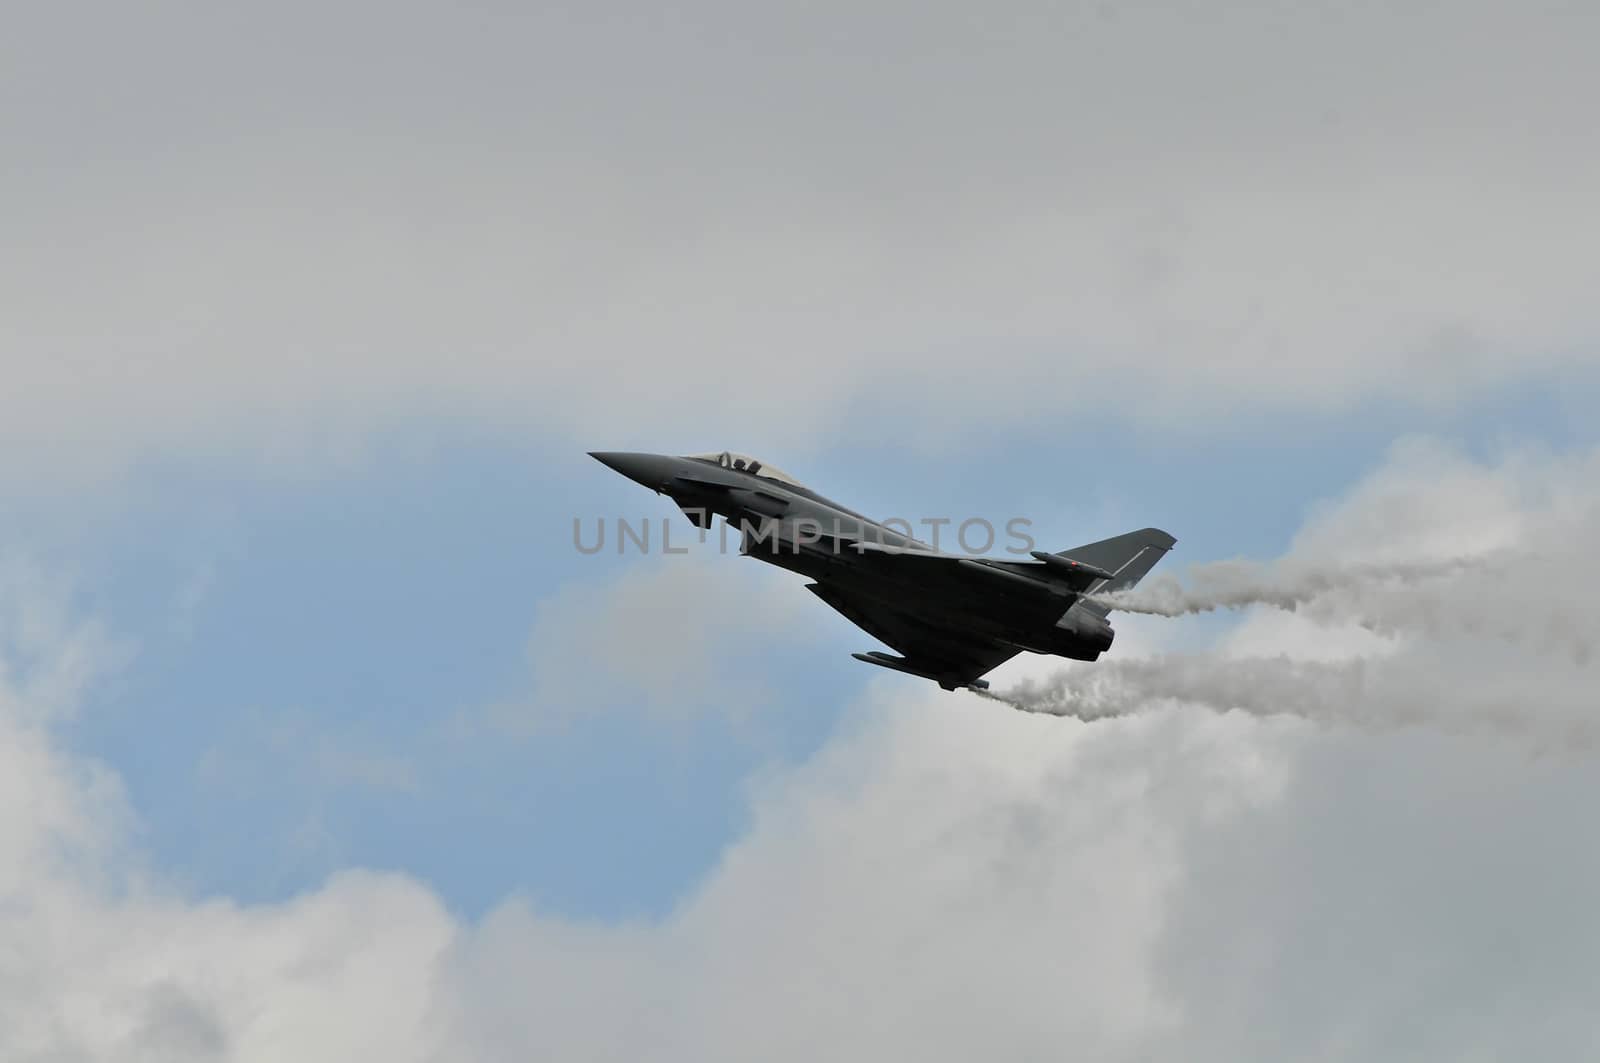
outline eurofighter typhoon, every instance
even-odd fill
[[[1091,662],[1112,645],[1115,633],[1106,617],[1111,607],[1095,598],[1133,587],[1177,541],[1167,532],[1150,527],[1058,552],[1030,551],[1031,560],[1001,560],[947,553],[868,518],[813,491],[769,464],[734,453],[677,456],[631,452],[591,452],[591,456],[637,483],[671,497],[703,533],[718,514],[741,532],[740,552],[811,578],[808,589],[861,629],[897,651],[899,656],[876,650],[853,654],[857,660],[933,680],[945,689],[989,687],[983,675],[1023,650]]]

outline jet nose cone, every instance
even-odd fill
[[[666,457],[650,453],[596,451],[588,454],[603,464],[624,476],[653,490],[659,491],[670,474]]]

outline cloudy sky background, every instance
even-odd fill
[[[1577,1058],[1595,1042],[1600,861],[1588,810],[1600,803],[1595,541],[1600,528],[1596,275],[1595,11],[1583,5],[842,5],[635,7],[294,3],[257,8],[19,4],[1,42],[0,523],[0,1058],[27,1060],[990,1058]],[[1113,655],[1068,677],[1124,716],[1093,722],[1028,714],[856,665],[846,654],[873,645],[781,573],[733,557],[577,555],[572,517],[671,517],[672,510],[584,456],[586,449],[749,450],[872,515],[1026,517],[1051,549],[1154,523],[1180,538],[1166,569],[1237,557],[1325,565],[1492,554],[1520,559],[1492,576],[1339,591],[1295,611],[1122,618]],[[1021,657],[996,682],[1049,681],[1059,663]]]

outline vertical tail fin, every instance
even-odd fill
[[[1107,593],[1130,588],[1146,575],[1176,543],[1176,538],[1157,528],[1146,528],[1107,539],[1060,551],[1058,555],[1103,569],[1113,574],[1112,578],[1090,589],[1090,593]]]

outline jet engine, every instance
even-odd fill
[[[1100,653],[1110,648],[1114,639],[1115,631],[1105,617],[1079,603],[1074,603],[1054,626],[1074,644],[1074,649],[1080,649],[1092,655],[1082,659],[1092,660]],[[1077,656],[1070,652],[1068,656]]]

